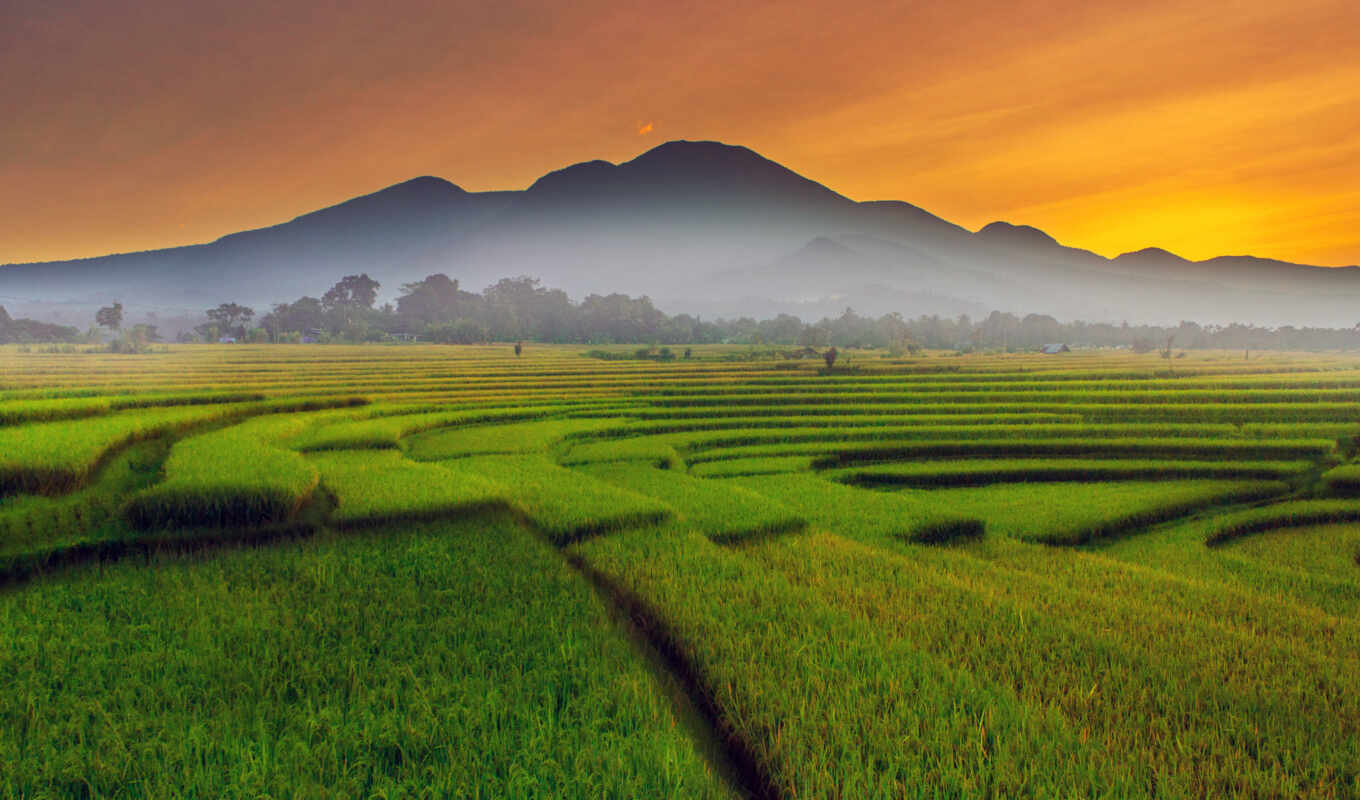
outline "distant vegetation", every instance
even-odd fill
[[[76,342],[81,333],[74,327],[41,322],[29,319],[12,319],[4,307],[0,305],[0,344],[13,343],[33,343],[42,342],[49,343]]]
[[[1082,322],[1063,323],[1049,315],[994,312],[982,319],[925,315],[910,320],[895,312],[874,318],[847,309],[840,315],[810,323],[787,313],[763,321],[748,317],[706,320],[685,313],[669,315],[655,307],[649,297],[591,294],[579,302],[529,276],[504,278],[479,293],[464,291],[458,281],[440,273],[404,286],[395,303],[376,305],[380,284],[365,274],[346,276],[319,297],[306,296],[263,313],[233,302],[205,311],[200,323],[178,334],[180,342],[329,343],[412,341],[446,344],[517,342],[648,345],[630,354],[599,350],[595,357],[664,360],[677,356],[672,346],[723,343],[770,347],[771,358],[807,348],[801,355],[826,358],[829,348],[875,348],[906,356],[924,349],[961,352],[1015,352],[1035,350],[1047,344],[1124,348],[1172,359],[1191,349],[1312,351],[1360,349],[1360,326],[1345,329],[1206,325],[1185,321],[1174,327]],[[0,306],[0,343],[101,341],[94,329],[83,335],[73,327],[10,318]],[[125,327],[122,303],[114,303],[96,313],[95,325],[109,329],[114,352],[141,352],[162,338],[155,324],[140,323]]]
[[[1062,323],[1050,316],[996,312],[976,322],[965,314],[953,319],[931,315],[909,320],[896,313],[870,318],[848,309],[840,316],[809,323],[786,313],[765,321],[747,317],[709,321],[687,314],[666,315],[645,296],[635,298],[622,294],[590,295],[577,304],[562,291],[545,287],[532,277],[503,278],[479,294],[463,290],[458,281],[439,273],[404,287],[396,303],[375,307],[378,284],[366,275],[347,276],[323,295],[280,304],[259,319],[259,339],[271,341],[379,341],[396,337],[439,343],[471,344],[493,341],[671,345],[728,343],[820,348],[833,347],[886,348],[909,354],[923,348],[939,350],[1032,350],[1048,343],[1127,348],[1171,357],[1174,349],[1347,349],[1360,347],[1360,332],[1354,329],[1266,328],[1248,325],[1203,326],[1187,321],[1176,327],[1076,322]],[[227,333],[244,340],[253,310],[232,305],[209,311],[210,322],[199,328],[200,337],[211,340],[214,333]],[[634,357],[666,360],[671,350],[639,351]],[[223,321],[224,309],[237,309],[239,314]]]

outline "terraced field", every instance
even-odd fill
[[[1177,360],[1123,353],[910,357],[855,352],[829,375],[820,362],[749,360],[743,348],[694,347],[694,358],[667,362],[587,359],[582,348],[529,345],[519,359],[507,347],[192,346],[141,356],[0,352],[0,797],[1358,797],[1360,776],[1360,358],[1199,353]]]

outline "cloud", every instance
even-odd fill
[[[647,122],[637,126],[637,134],[640,136],[645,136],[653,132],[654,128],[654,124],[651,122]]]

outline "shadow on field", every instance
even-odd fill
[[[776,782],[749,746],[726,721],[711,692],[705,686],[700,672],[683,650],[675,645],[676,639],[660,617],[638,596],[620,587],[577,555],[565,554],[566,559],[595,589],[607,606],[618,610],[635,643],[644,649],[658,671],[683,693],[688,706],[698,714],[707,728],[706,734],[718,749],[700,746],[714,763],[745,796],[762,800],[777,800],[780,796]]]
[[[594,591],[669,698],[678,717],[711,767],[740,795],[761,800],[777,800],[780,796],[773,778],[725,719],[694,664],[678,646],[662,620],[638,597],[623,590],[564,548],[586,537],[628,527],[656,524],[660,520],[648,515],[603,529],[586,531],[564,542],[558,534],[538,528],[527,516],[502,503],[483,503],[458,509],[453,513],[413,515],[399,519],[363,520],[341,526],[328,521],[335,501],[323,488],[301,510],[295,522],[250,528],[171,529],[148,533],[127,531],[121,538],[83,542],[14,557],[0,567],[0,592],[19,591],[39,581],[77,575],[80,568],[89,568],[88,577],[102,576],[103,566],[139,558],[149,567],[157,557],[206,558],[223,551],[268,546],[322,536],[345,537],[370,533],[379,534],[386,527],[413,521],[436,522],[444,518],[476,522],[512,521],[553,547]],[[803,528],[801,524],[791,529],[763,531],[761,536],[774,536]]]

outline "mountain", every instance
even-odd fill
[[[1110,259],[1064,245],[1036,227],[997,221],[973,232],[902,201],[856,202],[746,148],[711,142],[674,141],[620,164],[592,160],[549,173],[522,191],[471,193],[435,176],[418,178],[267,228],[236,233],[202,245],[81,260],[0,266],[0,296],[31,317],[48,308],[82,308],[120,299],[127,305],[195,312],[228,300],[261,308],[306,294],[317,296],[341,276],[364,271],[383,283],[383,298],[394,298],[401,284],[443,271],[474,290],[506,275],[529,274],[578,296],[592,291],[649,294],[666,310],[705,313],[759,313],[757,309],[799,309],[808,316],[854,308],[862,313],[971,313],[997,309],[1100,321],[1200,322],[1351,326],[1360,315],[1360,268],[1314,267],[1239,255],[1194,262],[1154,247]]]
[[[388,264],[413,266],[424,263],[442,265],[442,256],[459,238],[505,208],[514,192],[470,193],[440,178],[421,177],[270,227],[231,234],[207,244],[67,261],[0,266],[0,294],[20,297],[27,305],[47,303],[77,305],[105,304],[116,297],[130,307],[199,311],[230,299],[262,307],[306,294],[318,295],[345,274],[364,271],[385,275]]]

